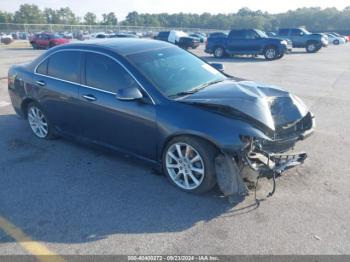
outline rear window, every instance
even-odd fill
[[[80,69],[81,59],[81,53],[78,51],[61,51],[50,56],[48,63],[48,68],[47,75],[53,77],[63,80],[74,82],[79,82]]]

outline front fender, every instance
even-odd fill
[[[170,140],[174,137],[182,135],[189,135],[199,137],[210,142],[211,143],[222,152],[230,154],[238,153],[244,145],[239,136],[248,136],[271,140],[263,132],[254,127],[250,124],[243,121],[228,117],[183,103],[177,102],[171,102],[170,105],[158,105],[157,110],[157,119],[159,134],[157,145],[158,150],[157,154],[160,161],[162,155],[163,149],[169,140]]]

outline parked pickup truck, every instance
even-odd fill
[[[328,45],[328,38],[326,35],[317,33],[311,33],[306,30],[307,29],[301,28],[282,28],[284,29],[279,29],[278,33],[278,37],[280,38],[289,39],[293,42],[293,48],[305,48],[308,53],[313,53],[317,52],[323,47],[329,46]]]
[[[259,30],[253,29],[245,29],[243,30],[232,30],[227,37],[215,38],[209,37],[207,41],[205,52],[213,55],[218,58],[224,57],[226,55],[264,55],[267,60],[273,60],[278,59],[283,57],[286,52],[290,49],[291,51],[291,46],[287,40],[276,38],[272,38],[268,37],[265,33]]]
[[[197,48],[200,44],[200,40],[198,38],[189,36],[185,32],[172,30],[173,31],[167,31],[159,32],[159,34],[154,39],[169,42],[179,46],[185,49],[191,48],[193,49]]]

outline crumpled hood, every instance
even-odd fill
[[[198,92],[188,96],[182,99],[183,102],[197,103],[202,104],[213,105],[232,108],[237,111],[254,119],[274,131],[279,128],[291,125],[299,121],[308,113],[308,109],[300,99],[286,91],[277,87],[264,85],[249,81],[244,81],[236,82],[232,80],[225,80],[225,81],[212,85]]]

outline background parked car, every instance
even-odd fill
[[[349,42],[349,40],[347,36],[341,35],[335,32],[331,32],[329,33],[335,36],[343,38],[346,42]]]
[[[253,29],[244,29],[242,30],[232,30],[228,37],[215,38],[209,37],[206,46],[205,52],[213,55],[218,58],[224,57],[226,55],[264,55],[267,60],[272,60],[282,58],[283,56],[291,47],[286,40],[274,38],[270,38],[263,32],[259,30]]]
[[[67,39],[62,37],[57,34],[51,33],[38,33],[40,34],[36,34],[30,39],[30,43],[34,49],[41,48],[50,48],[58,45],[65,44],[71,42]]]
[[[3,44],[7,45],[13,42],[13,39],[11,35],[4,34],[0,34],[0,40],[1,44]]]
[[[138,35],[126,33],[118,33],[116,34],[112,34],[111,33],[110,38],[141,38]]]
[[[194,49],[198,47],[200,43],[199,39],[194,37],[189,36],[189,35],[182,31],[177,31],[173,30],[171,31],[167,31],[159,32],[159,34],[154,39],[169,42],[179,46],[185,49],[191,48]]]
[[[110,36],[109,34],[102,32],[98,33],[97,33],[90,35],[93,37],[91,38],[96,38],[100,39],[109,38]]]
[[[313,53],[317,52],[323,47],[329,46],[328,45],[328,39],[326,35],[317,33],[311,33],[306,30],[307,29],[301,28],[283,28],[278,30],[278,37],[281,38],[285,39],[289,39],[291,40],[293,44],[293,48],[305,48],[308,53]]]
[[[193,33],[188,36],[194,37],[199,39],[201,43],[202,43],[206,42],[207,38],[204,34],[194,33]]]
[[[328,36],[329,42],[331,44],[336,45],[345,44],[346,42],[345,38],[340,36],[339,37],[334,35],[335,34],[329,33],[325,34]]]
[[[223,32],[212,32],[214,33],[210,33],[208,38],[224,38],[228,36],[228,34]]]

